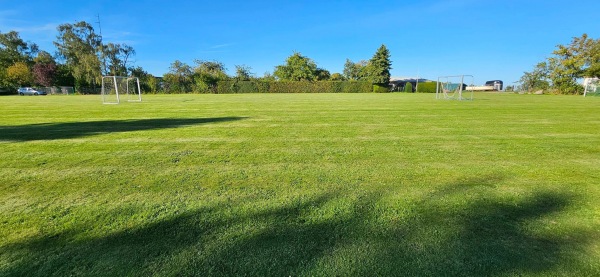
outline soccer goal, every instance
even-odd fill
[[[468,91],[466,90],[467,86],[465,83],[465,79],[471,82],[469,86],[473,86],[474,81],[474,77],[471,75],[457,75],[455,76],[442,76],[438,77],[437,81],[436,90],[436,99],[443,99],[466,100],[473,100],[473,90]]]
[[[101,87],[102,100],[104,104],[119,104],[122,100],[130,102],[142,102],[139,80],[137,77],[104,76],[102,78],[102,89]]]
[[[600,79],[596,78],[585,78],[583,82],[584,90],[584,97],[589,96],[600,96]]]

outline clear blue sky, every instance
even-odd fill
[[[224,63],[231,74],[235,69],[235,65],[248,65],[258,77],[282,63],[295,51],[311,58],[321,67],[332,72],[342,72],[346,58],[356,61],[370,59],[380,45],[385,44],[391,52],[392,76],[417,76],[434,79],[441,75],[471,74],[475,76],[475,82],[481,84],[487,80],[500,79],[509,84],[519,79],[522,74],[550,55],[557,44],[568,44],[572,38],[586,33],[593,38],[600,38],[600,1],[507,0],[503,1],[468,0],[394,1],[381,0],[359,1],[271,1],[214,1],[111,1],[36,1],[0,0],[0,32],[18,31],[24,40],[37,43],[42,50],[54,53],[56,49],[52,44],[57,34],[56,25],[86,20],[98,30],[97,14],[100,18],[104,42],[123,43],[133,46],[136,51],[135,64],[158,77],[167,72],[170,65],[175,59],[193,65],[194,59],[217,60]]]

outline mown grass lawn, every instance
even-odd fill
[[[431,94],[248,94],[244,95],[170,95],[144,96],[144,102],[102,106],[99,96],[0,97],[0,276],[138,275],[259,276],[508,276],[600,276],[600,99],[569,96],[546,96],[499,94],[477,94],[472,102],[435,100]]]

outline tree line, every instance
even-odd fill
[[[246,65],[235,65],[235,73],[232,77],[227,75],[225,65],[217,61],[195,60],[193,67],[178,60],[170,64],[169,72],[164,75],[162,81],[162,89],[167,93],[181,93],[190,92],[209,93],[218,91],[217,87],[225,81],[241,82],[246,81],[272,82],[289,81],[301,82],[328,81],[360,81],[372,83],[375,90],[386,90],[390,79],[391,62],[389,51],[385,45],[381,45],[370,60],[353,63],[347,59],[346,66],[348,70],[344,69],[344,73],[331,73],[327,70],[317,66],[316,62],[296,51],[286,59],[284,64],[275,66],[273,73],[266,72],[262,77],[257,77],[251,72],[252,68]]]
[[[235,72],[233,76],[228,75],[224,64],[218,61],[195,60],[192,66],[178,60],[171,63],[168,72],[162,76],[153,76],[139,66],[132,66],[136,52],[134,48],[126,44],[104,43],[101,37],[88,22],[83,21],[72,24],[62,24],[57,27],[58,35],[53,43],[57,50],[54,54],[42,50],[34,43],[24,41],[15,30],[0,34],[0,88],[7,88],[11,91],[20,86],[73,86],[78,91],[101,87],[101,76],[130,76],[139,78],[144,92],[157,93],[186,93],[191,92],[208,93],[217,91],[218,82],[231,81],[239,82],[250,81],[272,82],[287,81],[313,82],[318,81],[352,81],[372,83],[374,90],[387,90],[390,77],[391,63],[389,51],[385,45],[380,46],[371,59],[355,62],[347,60],[342,73],[331,73],[326,69],[318,67],[316,62],[298,52],[294,52],[285,60],[284,64],[275,66],[272,74],[268,72],[258,78],[247,65],[235,65]]]
[[[528,91],[542,90],[562,94],[579,94],[583,92],[583,88],[577,81],[582,78],[600,78],[600,39],[594,39],[589,37],[585,33],[580,37],[574,37],[569,45],[557,45],[557,49],[552,52],[552,55],[544,61],[537,63],[532,70],[524,73],[520,80],[521,90]]]
[[[0,87],[12,89],[21,86],[74,86],[79,88],[84,87],[100,87],[101,75],[111,75],[126,76],[144,70],[131,66],[131,60],[135,55],[135,51],[132,47],[125,44],[103,43],[101,37],[95,33],[93,27],[88,23],[83,21],[73,24],[62,24],[57,27],[58,34],[56,40],[52,43],[58,48],[54,55],[42,50],[34,43],[24,41],[15,30],[7,33],[0,33]]]

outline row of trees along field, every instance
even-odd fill
[[[211,93],[242,92],[364,92],[373,90],[377,92],[388,91],[387,87],[390,79],[391,64],[389,50],[382,44],[370,60],[356,63],[347,60],[343,74],[337,73],[331,74],[328,70],[318,67],[314,61],[298,52],[295,52],[287,58],[284,64],[275,66],[273,74],[267,72],[261,77],[256,77],[251,71],[251,67],[244,65],[235,65],[235,75],[227,76],[225,65],[217,61],[195,60],[193,67],[178,60],[172,63],[168,72],[163,76],[161,89],[166,93],[184,93],[188,92]],[[345,84],[338,84],[333,82],[348,82]]]
[[[574,37],[569,45],[558,45],[556,50],[552,51],[552,56],[537,64],[532,71],[524,73],[520,80],[522,90],[529,91],[533,91],[542,90],[555,93],[566,94],[576,94],[580,93],[584,90],[577,80],[584,78],[600,78],[600,39],[590,39],[586,33],[580,37]]]
[[[88,88],[99,88],[102,75],[118,75],[122,76],[133,75],[144,70],[130,66],[131,58],[135,55],[135,51],[130,45],[109,43],[103,44],[99,35],[95,33],[93,27],[86,22],[79,22],[74,24],[62,24],[57,27],[58,34],[54,44],[58,50],[54,55],[42,50],[34,43],[24,41],[15,30],[7,33],[0,33],[0,87],[11,92],[17,87],[22,86],[76,86],[80,91]]]
[[[337,89],[344,92],[387,91],[390,75],[391,64],[389,51],[384,44],[376,52],[370,60],[355,62],[347,60],[342,73],[330,73],[327,69],[319,68],[313,60],[297,52],[288,57],[284,64],[276,66],[272,74],[267,72],[261,77],[257,77],[251,71],[251,67],[244,65],[235,65],[235,75],[229,76],[224,64],[218,61],[195,60],[193,67],[178,60],[171,63],[168,73],[161,77],[156,77],[148,73],[141,66],[133,66],[132,61],[136,53],[133,47],[125,44],[103,43],[101,36],[95,33],[94,29],[88,22],[83,21],[73,24],[62,24],[57,27],[58,34],[54,43],[57,50],[54,55],[42,50],[35,43],[23,41],[16,30],[0,34],[0,88],[6,92],[13,93],[18,86],[73,86],[79,93],[97,93],[101,85],[101,76],[106,75],[139,77],[144,93],[218,93],[231,89],[235,91],[276,92],[295,91],[299,89]],[[308,86],[306,83],[327,82],[330,83]],[[333,82],[344,82],[347,84],[337,84]],[[300,85],[295,82],[304,83]]]

